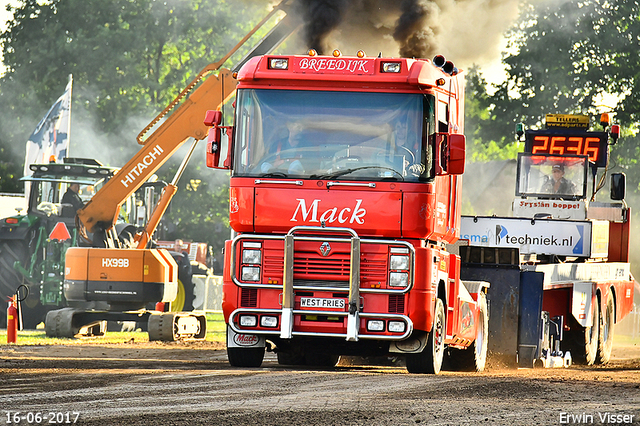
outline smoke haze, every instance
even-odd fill
[[[384,56],[430,58],[437,54],[442,54],[461,64],[486,63],[499,58],[503,33],[517,17],[518,1],[514,0],[403,0],[399,1],[377,0],[300,0],[294,7],[294,11],[304,20],[303,35],[305,48],[312,48],[325,54],[335,48],[352,54],[361,49],[372,55],[382,52]]]

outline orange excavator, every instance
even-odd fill
[[[206,137],[209,129],[204,120],[207,111],[218,110],[234,94],[236,86],[235,72],[252,57],[271,52],[299,26],[299,22],[287,11],[296,0],[283,0],[230,51],[220,60],[205,67],[196,77],[138,136],[137,141],[142,147],[92,198],[77,214],[76,222],[87,243],[85,247],[72,247],[67,250],[65,262],[64,295],[70,307],[48,312],[45,322],[45,328],[48,336],[71,337],[83,329],[99,334],[107,321],[125,321],[148,322],[149,340],[174,340],[186,338],[203,339],[206,332],[206,317],[190,312],[166,312],[150,311],[143,308],[153,303],[173,301],[177,293],[177,264],[167,250],[150,248],[151,238],[177,189],[176,183],[185,169],[198,141]],[[165,187],[152,215],[143,230],[135,235],[118,235],[114,226],[123,203],[149,179],[189,138],[195,139],[171,183]],[[257,31],[280,11],[286,14],[233,69],[220,68]]]

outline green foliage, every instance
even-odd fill
[[[0,37],[7,73],[0,78],[0,100],[4,107],[0,114],[0,192],[19,192],[26,141],[38,122],[64,90],[69,74],[74,76],[70,156],[95,158],[107,165],[122,166],[140,148],[135,141],[136,136],[206,65],[222,58],[269,10],[269,2],[213,0],[50,0],[46,3],[38,0],[21,0],[13,10],[13,19]],[[204,149],[200,148],[193,157],[201,157],[180,182],[169,219],[174,221],[175,238],[206,242],[218,247],[228,236],[228,176],[212,178],[215,173],[204,166]],[[251,47],[249,42],[226,65],[230,67]],[[191,180],[203,182],[196,188],[184,189]],[[265,34],[266,28],[254,36],[253,41]],[[164,167],[175,170],[174,160]]]

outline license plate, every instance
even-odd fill
[[[302,297],[300,301],[300,306],[303,308],[335,308],[344,309],[345,305],[345,299],[321,298]]]

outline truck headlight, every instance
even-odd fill
[[[242,263],[247,264],[260,264],[261,262],[261,252],[260,250],[256,250],[250,249],[252,250],[244,249],[242,255]]]
[[[243,266],[242,269],[241,279],[244,281],[252,281],[256,282],[260,280],[260,268],[258,267]]]
[[[409,274],[406,272],[391,272],[389,276],[389,286],[392,287],[401,287],[403,288],[408,286],[408,280]]]
[[[409,268],[409,256],[399,255],[391,255],[390,258],[390,269],[393,270],[408,270]]]

